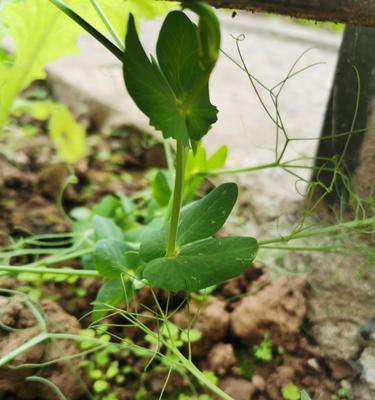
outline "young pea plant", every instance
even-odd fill
[[[149,225],[139,229],[134,241],[126,241],[121,231],[113,235],[113,231],[96,243],[94,258],[97,271],[106,279],[98,295],[97,302],[115,305],[133,296],[135,282],[142,281],[171,292],[185,291],[192,292],[212,286],[241,274],[251,263],[255,257],[258,249],[257,241],[250,237],[212,237],[223,225],[229,216],[237,199],[238,189],[235,183],[222,184],[203,198],[182,207],[187,156],[190,147],[196,154],[199,150],[200,142],[217,119],[217,108],[210,103],[209,80],[218,58],[220,43],[220,28],[218,19],[210,7],[200,2],[182,2],[182,10],[171,11],[166,17],[160,31],[156,47],[156,57],[148,58],[139,39],[133,14],[129,17],[124,51],[114,45],[58,0],[50,0],[55,4],[122,60],[124,80],[128,92],[138,106],[148,117],[151,125],[162,134],[164,139],[175,140],[176,154],[173,190],[165,217],[153,220]],[[183,9],[191,10],[198,15],[198,24],[193,23]],[[103,312],[95,309],[94,320],[102,317]]]

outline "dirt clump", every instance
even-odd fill
[[[231,314],[230,323],[233,334],[248,344],[255,344],[261,340],[267,333],[271,333],[271,338],[273,342],[284,346],[288,343],[293,344],[294,338],[298,335],[306,314],[306,305],[304,293],[307,284],[303,278],[296,278],[290,279],[286,277],[282,277],[264,288],[257,293],[248,295],[242,299],[237,307]]]
[[[225,375],[236,363],[236,358],[232,344],[223,343],[219,343],[214,345],[210,351],[208,355],[208,361],[210,369],[211,370],[221,376]]]
[[[189,308],[186,307],[174,316],[174,322],[180,327],[186,329],[191,325],[189,321],[193,321],[192,328],[201,332],[202,336],[200,340],[192,344],[192,353],[197,356],[200,355],[206,355],[208,350],[216,343],[222,340],[226,336],[229,326],[229,314],[226,310],[226,304],[225,302],[214,297],[211,297],[202,305],[198,302],[191,301]]]
[[[247,380],[240,378],[229,377],[222,379],[219,383],[219,387],[232,397],[237,400],[248,400],[252,399],[252,397],[256,390],[255,386]]]
[[[0,393],[10,393],[23,399],[54,400],[55,396],[47,386],[25,380],[29,376],[37,375],[47,379],[58,387],[68,399],[73,399],[82,394],[82,387],[77,378],[80,374],[78,366],[78,359],[71,359],[69,363],[59,362],[52,363],[46,368],[39,368],[35,365],[35,368],[22,368],[24,364],[40,364],[63,357],[70,356],[79,352],[76,344],[69,340],[45,340],[33,346],[28,350],[19,355],[0,368]],[[43,324],[37,320],[30,307],[31,301],[21,296],[0,297],[2,327],[0,327],[0,358],[10,354],[43,332]],[[57,303],[49,300],[43,300],[38,314],[46,321],[46,327],[49,333],[62,333],[77,334],[79,330],[78,321],[73,317],[65,313]],[[18,368],[16,369],[9,368],[9,365]],[[38,305],[32,305],[38,310]],[[75,375],[71,372],[75,369]]]

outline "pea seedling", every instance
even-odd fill
[[[134,294],[134,281],[145,281],[154,286],[173,292],[183,291],[192,292],[212,286],[241,274],[253,261],[258,249],[257,241],[250,237],[212,237],[223,225],[229,216],[237,199],[238,189],[235,183],[222,184],[203,198],[183,207],[185,171],[188,149],[198,150],[200,141],[208,132],[217,119],[217,108],[210,103],[209,80],[218,58],[220,43],[220,28],[218,19],[210,7],[200,2],[182,2],[182,10],[171,11],[166,17],[160,31],[156,46],[156,57],[148,58],[138,36],[133,15],[129,17],[124,51],[118,48],[113,49],[114,45],[59,1],[50,0],[84,27],[91,34],[122,60],[124,81],[128,92],[138,106],[148,117],[151,125],[162,134],[164,139],[172,138],[176,145],[176,158],[173,190],[165,217],[153,220],[150,224],[140,229],[137,236],[137,243],[124,241],[120,231],[114,234],[114,228],[108,229],[97,220],[97,235],[103,238],[97,242],[94,256],[97,272],[107,279],[98,294],[97,303],[117,304]],[[188,9],[198,15],[198,25],[192,22],[183,9]],[[96,310],[94,319],[100,318],[104,314]]]

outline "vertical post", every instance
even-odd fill
[[[313,179],[329,187],[334,175],[333,171],[319,171],[320,167],[327,165],[323,159],[335,157],[339,160],[343,154],[341,166],[358,194],[364,199],[369,198],[375,188],[375,51],[375,28],[347,26],[343,38],[333,84],[323,126],[320,143],[318,148],[316,166],[318,168]],[[331,193],[326,196],[326,205],[333,207],[348,201],[350,192],[339,176]],[[351,131],[354,131],[348,142],[348,136],[333,137],[338,134]],[[360,80],[360,85],[358,93],[358,81],[356,69]],[[323,140],[322,137],[333,136],[332,139]],[[359,100],[358,109],[356,114],[357,99]],[[372,152],[367,150],[372,147]]]

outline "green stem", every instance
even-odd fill
[[[179,360],[184,367],[193,375],[206,387],[222,399],[225,400],[235,400],[226,393],[215,384],[207,378],[207,376],[201,371],[190,361],[179,351],[177,347],[170,346],[169,348]]]
[[[357,229],[367,227],[375,224],[375,217],[360,220],[356,220],[342,223],[317,229],[307,230],[291,234],[284,237],[279,237],[267,240],[259,241],[259,246],[261,247],[269,244],[287,242],[291,240],[301,239],[310,237],[323,235],[347,229]]]
[[[175,186],[174,186],[170,225],[167,249],[167,257],[171,257],[174,255],[176,247],[176,242],[179,219],[182,200],[184,178],[185,172],[185,164],[186,158],[185,154],[186,152],[184,146],[181,141],[177,141],[176,164]]]
[[[121,50],[124,50],[124,45],[120,37],[117,32],[113,27],[111,23],[105,14],[101,6],[98,2],[97,0],[90,0],[90,1],[92,5],[95,10],[110,34],[117,45]]]
[[[47,257],[36,262],[25,265],[25,267],[36,267],[50,265],[74,259],[88,254],[93,253],[94,249],[92,248],[88,248],[86,249],[78,250],[71,253],[67,253],[64,255],[59,255]]]
[[[36,345],[44,341],[49,337],[48,333],[40,333],[40,334],[31,339],[11,352],[0,358],[0,367],[1,367],[5,365],[20,355],[24,353],[29,350]]]
[[[273,163],[269,163],[256,166],[252,167],[234,168],[232,169],[219,169],[206,172],[205,173],[206,175],[213,176],[228,174],[233,174],[247,172],[251,172],[265,169],[272,168],[280,166],[280,162],[271,162]]]
[[[120,49],[109,40],[91,25],[66,5],[63,1],[59,0],[48,0],[52,3],[84,29],[87,32],[91,35],[111,52],[115,56],[122,62],[123,60],[123,51]]]
[[[21,267],[15,266],[4,266],[0,265],[0,272],[15,273],[21,273],[50,274],[67,275],[83,277],[96,277],[100,276],[96,270],[81,270],[70,268],[47,268],[39,267],[19,266]]]

